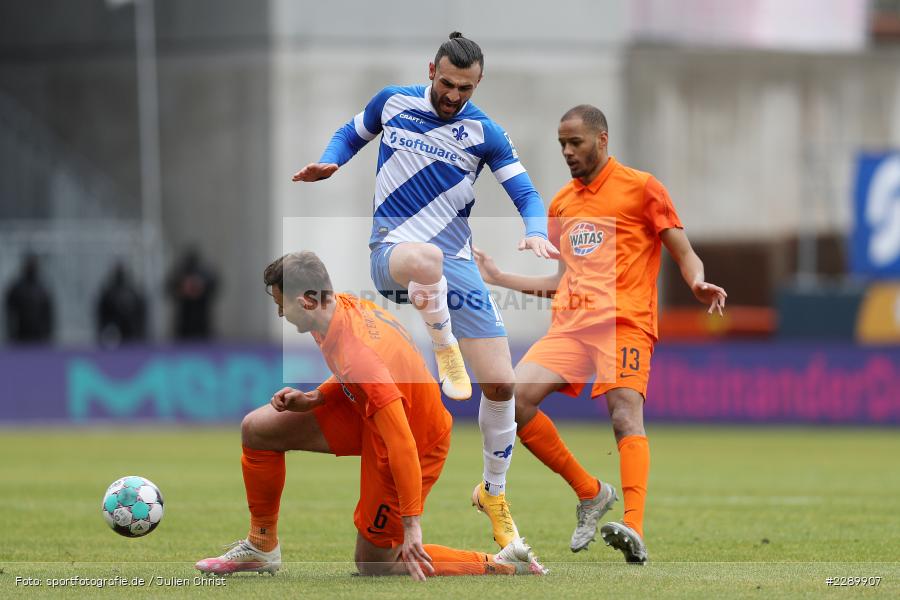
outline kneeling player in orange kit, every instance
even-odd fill
[[[218,574],[251,571],[275,573],[282,565],[276,527],[285,476],[285,451],[300,450],[361,457],[360,497],[353,518],[358,532],[354,557],[361,575],[396,575],[409,573],[417,581],[432,575],[541,574],[545,572],[523,539],[516,538],[496,554],[460,550],[422,543],[420,520],[426,496],[440,475],[450,444],[452,418],[442,404],[439,388],[403,326],[390,314],[372,303],[346,294],[335,294],[324,264],[311,251],[284,255],[265,268],[264,280],[278,308],[278,313],[298,328],[298,332],[311,332],[334,375],[310,393],[284,387],[264,406],[247,415],[242,424],[242,467],[251,520],[248,538],[235,543],[224,555],[199,561],[195,567],[204,572]]]

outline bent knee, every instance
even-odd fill
[[[360,576],[380,576],[392,574],[391,573],[390,565],[383,562],[366,561],[364,556],[357,555],[355,562],[357,568]]]
[[[633,435],[645,435],[645,431],[643,425],[643,420],[640,415],[636,415],[633,411],[625,410],[616,410],[612,412],[610,420],[615,435],[617,439]]]
[[[514,387],[514,393],[517,409],[524,409],[537,407],[543,401],[544,397],[538,387],[534,385],[524,384],[517,383]]]
[[[432,244],[423,244],[415,253],[410,255],[410,269],[413,275],[419,279],[431,279],[435,277],[439,278],[443,270],[443,253],[438,247]]]
[[[254,411],[246,415],[241,422],[241,441],[243,446],[251,447],[255,429],[254,418]]]
[[[627,421],[623,422],[613,422],[612,424],[615,437],[618,441],[623,438],[631,436],[645,436],[646,434],[644,427],[639,422],[633,421]]]
[[[242,445],[249,448],[259,449],[263,449],[264,439],[264,432],[263,419],[260,413],[261,409],[257,409],[246,415],[243,419],[241,425],[241,437]]]
[[[515,390],[515,383],[511,381],[506,382],[494,383],[480,383],[483,394],[490,400],[497,401],[507,401],[513,398]]]
[[[372,563],[361,561],[358,557],[355,562],[358,572],[360,576],[373,576],[377,574],[374,570]]]

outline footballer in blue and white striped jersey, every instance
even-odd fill
[[[390,86],[379,91],[362,111],[336,132],[321,158],[319,163],[344,165],[368,142],[381,134],[373,207],[374,216],[370,247],[401,242],[429,242],[439,247],[446,258],[472,260],[471,231],[467,219],[475,201],[474,182],[486,164],[513,201],[525,223],[525,237],[547,238],[546,217],[542,201],[519,158],[515,148],[506,132],[469,100],[450,117],[442,117],[432,104],[432,86]]]
[[[513,201],[525,223],[525,235],[517,247],[543,258],[558,258],[558,251],[547,238],[547,220],[542,202],[505,131],[469,100],[483,77],[484,59],[480,46],[454,30],[440,46],[429,68],[430,86],[389,86],[378,92],[360,113],[337,131],[317,164],[312,162],[293,175],[293,181],[311,182],[329,178],[367,143],[381,135],[373,201],[373,225],[370,240],[370,272],[377,291],[397,303],[411,302],[421,318],[432,341],[442,393],[455,400],[466,400],[473,394],[466,361],[482,383],[478,417],[483,443],[483,478],[473,491],[472,501],[491,521],[493,538],[502,549],[520,538],[503,493],[516,433],[514,392],[515,381],[503,319],[473,257],[472,235],[468,220],[475,198],[473,185],[486,164]],[[404,532],[421,540],[421,532],[413,529]]]

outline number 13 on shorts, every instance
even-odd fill
[[[623,370],[640,371],[640,350],[637,348],[624,346],[620,348],[621,356],[621,369]]]

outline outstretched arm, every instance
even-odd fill
[[[727,294],[724,289],[705,280],[703,263],[694,251],[683,229],[675,227],[664,230],[660,234],[661,240],[668,250],[679,267],[683,278],[692,291],[697,300],[710,306],[708,311],[711,315],[715,309],[722,316]]]
[[[476,247],[472,247],[475,260],[483,279],[486,283],[541,297],[552,297],[555,293],[559,283],[566,269],[565,264],[561,259],[558,263],[558,269],[556,273],[542,276],[529,276],[503,272],[496,265],[492,257]]]
[[[310,163],[292,176],[292,181],[297,182],[301,181],[308,182],[313,182],[328,178],[338,170],[339,165],[332,163]]]
[[[359,114],[355,118],[336,131],[318,163],[310,163],[293,175],[292,181],[296,182],[300,181],[311,182],[327,179],[337,171],[339,167],[349,161],[371,138],[365,139],[356,132],[353,122],[359,119]]]
[[[318,162],[309,164],[293,175],[292,181],[312,182],[328,178],[336,172],[338,168],[350,160],[357,152],[382,131],[381,115],[385,102],[393,93],[390,88],[385,88],[373,97],[365,109],[336,131]]]

